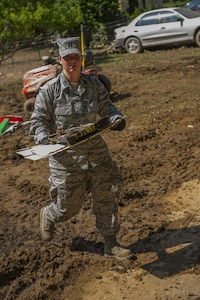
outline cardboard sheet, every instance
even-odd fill
[[[47,144],[49,145],[39,145],[28,148],[21,149],[18,151],[16,151],[16,153],[23,156],[28,159],[36,161],[37,160],[47,157],[52,154],[53,154],[58,151],[65,147],[66,147],[66,145],[56,144],[50,145],[52,144]]]

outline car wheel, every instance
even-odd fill
[[[130,37],[126,40],[125,44],[125,48],[127,52],[132,54],[141,53],[143,50],[141,43],[139,39],[135,37]]]
[[[25,113],[29,114],[30,115],[32,114],[34,107],[35,102],[35,98],[31,98],[27,100],[26,100],[24,104],[24,109]]]
[[[104,75],[100,74],[98,75],[98,79],[102,82],[106,89],[110,94],[111,91],[111,83],[108,77]]]
[[[195,38],[196,45],[199,47],[200,47],[200,30],[198,31],[197,32]]]

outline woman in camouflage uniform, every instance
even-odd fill
[[[55,222],[65,221],[77,214],[81,208],[87,188],[91,191],[94,203],[93,208],[96,218],[96,225],[99,231],[105,239],[104,254],[119,259],[129,258],[132,254],[130,250],[120,245],[116,240],[116,235],[120,228],[117,219],[117,196],[122,179],[114,162],[111,158],[108,148],[103,138],[99,135],[87,141],[68,150],[50,156],[49,161],[50,170],[51,174],[49,179],[50,185],[50,189],[51,203],[41,209],[40,216],[40,232],[43,239],[48,241],[53,238],[54,226]],[[122,130],[125,126],[125,121],[122,115],[111,102],[108,92],[103,85],[97,78],[81,73],[81,66],[82,58],[79,38],[74,37],[65,39],[58,39],[57,43],[59,48],[59,60],[64,70],[55,78],[51,80],[41,87],[36,99],[35,106],[31,119],[31,123],[30,134],[34,136],[36,144],[48,144],[49,140],[49,135],[54,133],[61,128],[65,130],[73,127],[96,122],[98,117],[102,118],[108,115],[112,124],[119,118],[123,118],[121,122],[116,124],[115,130]]]

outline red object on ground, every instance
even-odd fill
[[[4,119],[8,119],[9,121],[9,123],[22,123],[23,121],[23,117],[19,116],[10,115],[7,115],[0,117],[0,124]]]

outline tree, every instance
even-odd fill
[[[64,32],[70,34],[76,31],[82,19],[82,15],[79,4],[76,0],[67,0],[63,1],[47,0],[40,1],[30,0],[20,0],[16,1],[8,0],[1,0],[0,5],[0,10],[1,14],[0,19],[0,62],[10,57],[20,48],[21,42],[25,40],[36,41],[43,37],[57,32],[61,33]]]
[[[83,17],[83,23],[85,26],[85,32],[86,44],[87,46],[96,44],[97,47],[98,42],[99,40],[99,45],[107,41],[107,34],[105,24],[109,22],[109,23],[120,18],[120,16],[119,5],[118,0],[94,0],[90,1],[86,0],[79,0],[79,2]]]
[[[88,26],[92,26],[98,23],[105,23],[110,22],[117,19],[119,16],[119,5],[117,0],[94,0],[90,1],[86,0],[79,0],[80,7],[83,15],[83,22]]]
[[[83,23],[87,29],[86,35],[90,37],[96,32],[99,27],[102,32],[102,24],[115,20],[119,17],[118,0],[43,0],[39,1],[35,0],[0,0],[0,45],[0,62],[12,56],[20,47],[22,41],[27,40],[35,42],[44,37],[53,34],[59,33],[61,36],[74,35],[80,34],[80,23]]]

